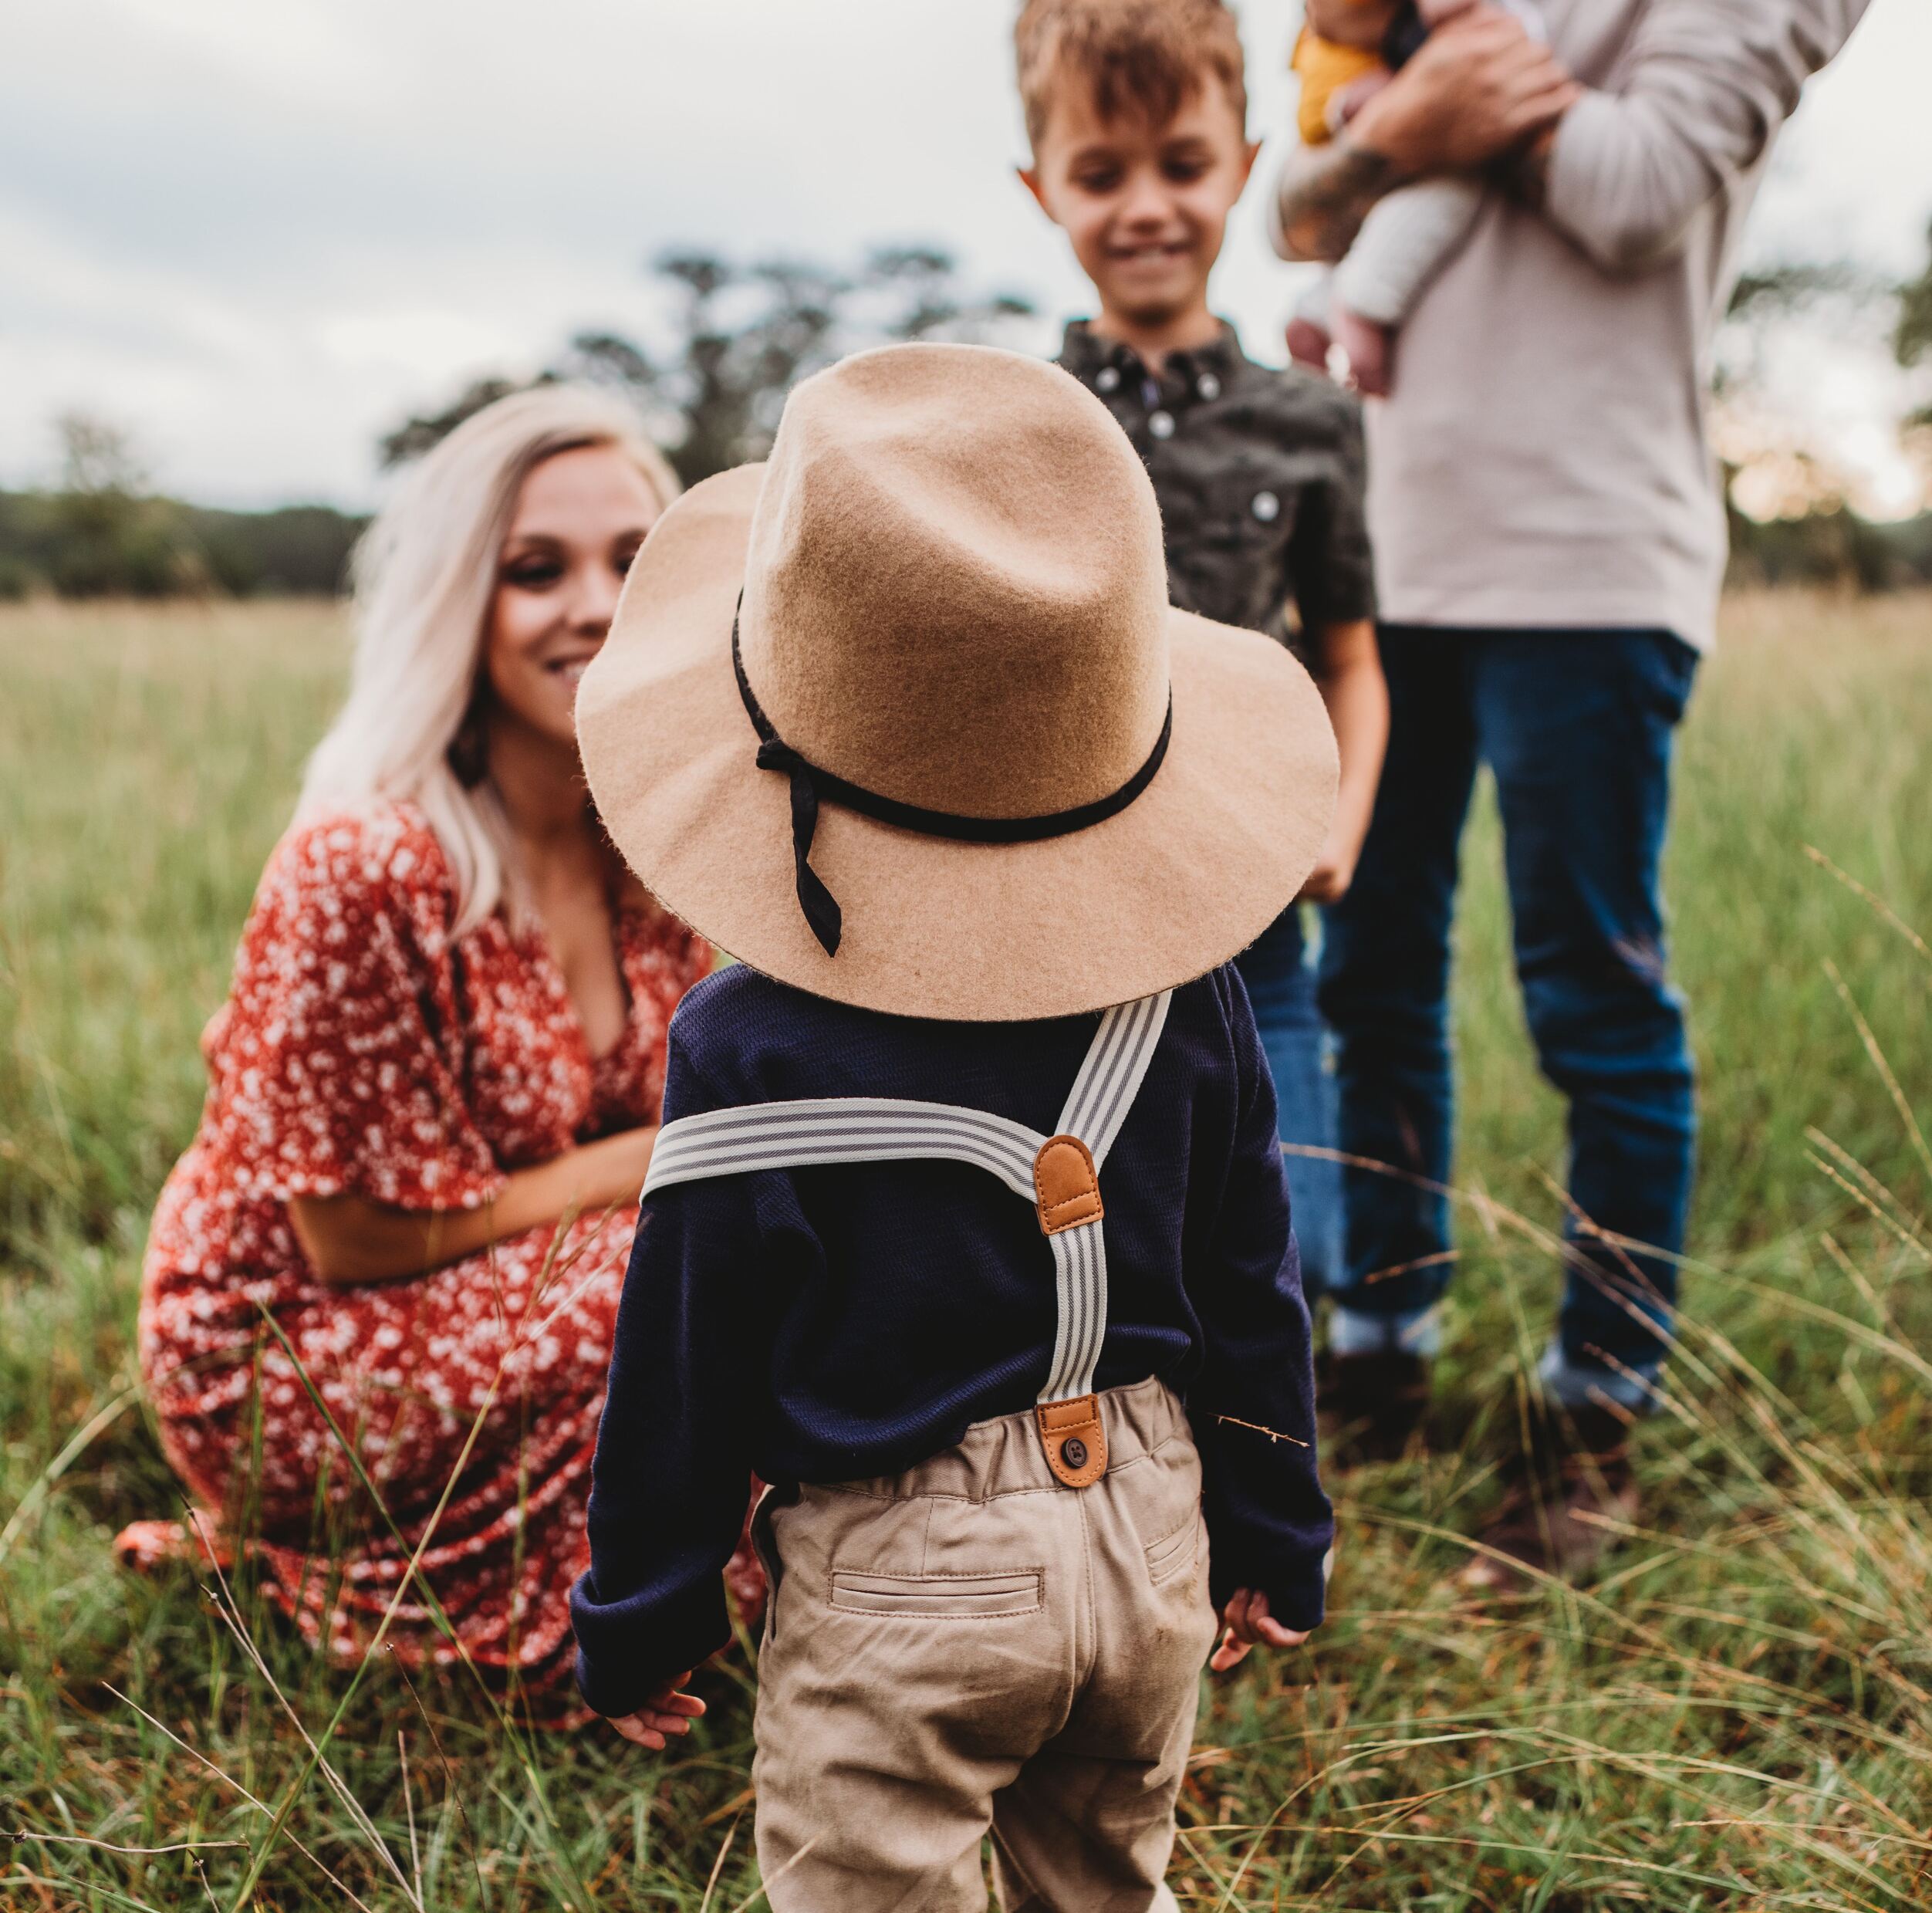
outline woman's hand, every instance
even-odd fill
[[[627,1741],[654,1751],[664,1751],[670,1737],[688,1734],[691,1720],[707,1712],[705,1702],[692,1694],[681,1691],[694,1676],[691,1670],[664,1683],[637,1711],[627,1716],[612,1718],[611,1724]]]
[[[311,1269],[319,1280],[331,1286],[352,1286],[417,1276],[487,1248],[494,1242],[570,1217],[628,1208],[638,1201],[657,1132],[654,1126],[624,1131],[566,1151],[549,1161],[509,1173],[494,1201],[475,1208],[408,1210],[352,1195],[292,1198],[289,1205],[291,1223]]]
[[[554,1160],[556,1167],[566,1175],[573,1194],[559,1212],[559,1216],[573,1206],[583,1212],[631,1206],[639,1200],[658,1131],[654,1127],[622,1131],[569,1151]]]
[[[1238,1589],[1231,1595],[1223,1611],[1224,1634],[1209,1663],[1211,1669],[1219,1673],[1236,1666],[1256,1644],[1286,1648],[1302,1645],[1309,1638],[1309,1632],[1290,1630],[1271,1617],[1266,1594],[1258,1590]]]

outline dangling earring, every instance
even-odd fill
[[[475,789],[485,779],[488,771],[484,695],[481,685],[473,696],[455,734],[447,749],[446,759],[454,775],[465,789]]]

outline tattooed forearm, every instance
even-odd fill
[[[1345,255],[1373,204],[1400,182],[1394,167],[1383,154],[1355,145],[1345,134],[1328,145],[1304,154],[1285,168],[1278,187],[1278,217],[1281,248],[1286,256],[1297,259],[1336,262]]]

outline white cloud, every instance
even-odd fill
[[[656,308],[643,264],[666,245],[696,242],[745,257],[785,252],[840,259],[876,238],[935,238],[954,245],[981,283],[1030,290],[1058,316],[1085,309],[1085,288],[1011,174],[1024,143],[1010,77],[1011,0],[552,0],[542,9],[489,0],[65,0],[10,19],[0,105],[0,484],[43,472],[52,412],[88,404],[127,423],[167,482],[208,499],[370,496],[376,434],[480,371],[539,365],[577,325],[647,326]],[[1932,141],[1921,94],[1932,61],[1932,11],[1920,0],[1878,0],[1853,49],[1808,97],[1761,210],[1758,244],[1805,254],[1849,246],[1901,267],[1912,260],[1932,199]],[[1295,282],[1267,252],[1258,192],[1236,219],[1215,292],[1258,356],[1274,356]],[[1285,125],[1294,0],[1249,0],[1243,10],[1256,126]],[[1842,429],[1864,445],[1884,401],[1873,387]]]

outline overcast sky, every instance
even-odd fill
[[[649,328],[654,311],[642,265],[664,245],[690,242],[748,257],[780,251],[838,260],[879,239],[934,238],[953,245],[981,283],[1028,291],[1057,319],[1086,309],[1083,282],[1011,173],[1024,145],[1011,82],[1008,0],[62,0],[11,8],[0,72],[0,485],[49,475],[55,413],[83,407],[125,425],[160,485],[210,502],[368,502],[377,488],[371,445],[379,431],[483,370],[535,369],[577,327]],[[1809,91],[1760,207],[1754,251],[1913,265],[1932,211],[1932,4],[1876,0],[1847,55]],[[1896,509],[1910,499],[1884,417],[1890,395],[1876,355],[1819,345],[1787,381]],[[1214,293],[1256,357],[1275,357],[1294,280],[1266,250],[1258,190],[1238,212]],[[1248,0],[1242,9],[1258,131],[1284,124],[1289,90],[1282,71],[1299,0]]]

